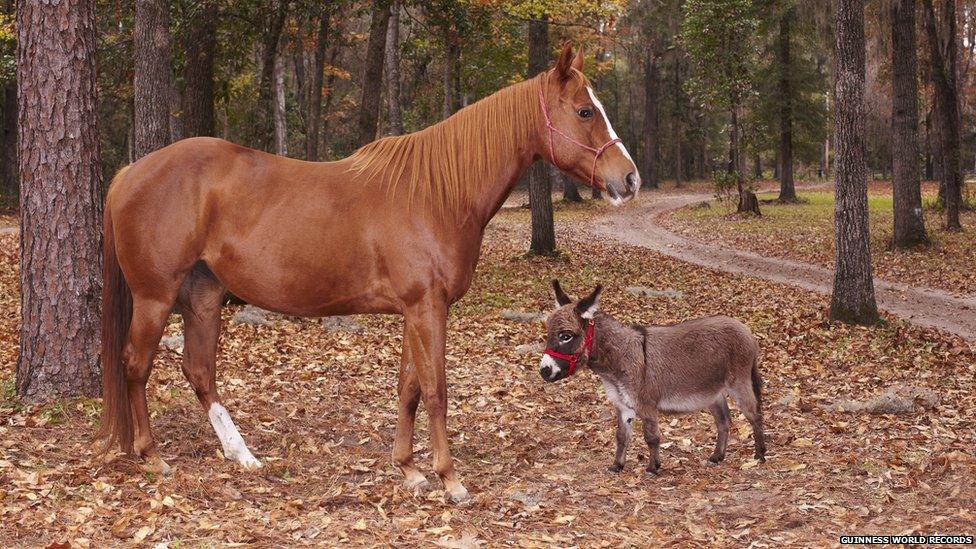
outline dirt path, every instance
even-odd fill
[[[728,249],[688,239],[672,232],[657,223],[657,218],[661,213],[712,198],[709,194],[688,194],[666,195],[647,193],[635,203],[619,209],[597,221],[593,229],[594,233],[628,244],[642,247],[685,261],[721,271],[736,273],[800,287],[812,291],[828,295],[832,292],[833,271],[822,267],[785,259],[765,257],[755,253]],[[928,288],[914,287],[875,278],[876,298],[881,309],[923,326],[939,328],[961,336],[970,341],[976,341],[976,299],[956,297],[944,291]]]

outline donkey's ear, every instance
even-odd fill
[[[561,81],[567,81],[576,62],[574,58],[571,44],[566,42],[558,59],[555,68],[555,72]]]
[[[603,289],[602,285],[597,285],[591,294],[579,301],[574,309],[583,319],[592,319],[599,308],[599,299]]]
[[[584,52],[581,46],[577,51],[577,52],[572,62],[571,67],[576,70],[582,72],[583,68],[584,58]]]
[[[562,289],[558,280],[554,279],[552,281],[552,286],[556,303],[556,308],[563,306],[572,302],[572,298],[569,297]]]

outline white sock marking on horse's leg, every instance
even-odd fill
[[[226,409],[220,404],[214,401],[209,410],[208,415],[222,446],[225,458],[234,460],[246,468],[260,468],[263,464],[252,455]]]

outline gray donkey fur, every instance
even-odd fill
[[[646,472],[656,473],[660,467],[659,449],[661,436],[658,421],[660,412],[680,414],[707,410],[714,416],[718,432],[715,450],[709,460],[716,464],[724,459],[731,422],[726,396],[731,395],[753,427],[756,460],[764,461],[765,450],[761,405],[761,380],[758,370],[758,344],[750,330],[738,320],[723,316],[699,318],[668,326],[627,326],[598,310],[601,285],[583,299],[573,300],[561,290],[557,280],[552,282],[558,308],[547,318],[547,347],[563,354],[580,354],[577,367],[588,367],[601,379],[609,399],[617,409],[616,454],[610,470],[615,472],[623,470],[626,452],[632,437],[632,419],[642,419],[644,438],[652,453]],[[556,381],[567,376],[568,361],[544,354],[539,371],[546,381]],[[592,352],[586,357],[583,341],[590,318],[594,323]]]

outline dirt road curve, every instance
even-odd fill
[[[635,202],[615,210],[597,221],[592,230],[594,234],[615,239],[623,243],[642,247],[685,261],[721,271],[741,274],[799,287],[827,295],[832,291],[833,271],[822,267],[784,259],[765,257],[751,252],[732,250],[687,239],[672,232],[658,224],[657,217],[663,212],[712,198],[705,194],[662,195],[647,192]],[[976,341],[976,299],[957,297],[940,290],[908,286],[875,278],[876,297],[880,308],[920,325],[942,329],[961,336],[970,341]]]

